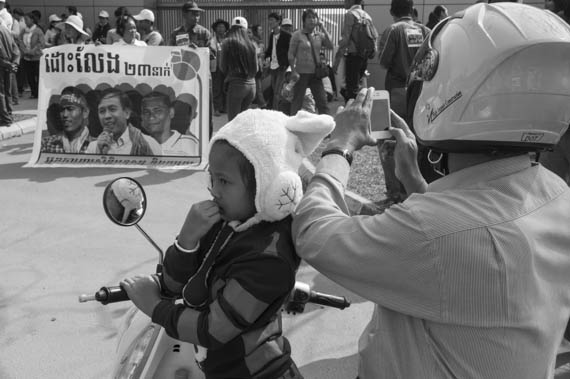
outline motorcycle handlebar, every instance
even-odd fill
[[[129,298],[126,292],[122,287],[118,286],[111,286],[107,287],[103,287],[93,295],[79,295],[79,302],[97,301],[104,305],[111,303],[119,302],[129,300]]]
[[[309,302],[325,306],[334,307],[334,308],[343,309],[350,306],[350,302],[344,297],[342,297],[320,293],[312,290],[308,302]]]
[[[308,284],[301,282],[296,282],[291,294],[290,298],[285,305],[286,309],[296,313],[301,313],[304,308],[304,304],[309,303],[313,303],[334,308],[343,309],[350,306],[350,302],[344,297],[336,296],[313,291]],[[102,287],[93,295],[79,295],[79,302],[97,301],[104,305],[130,300],[125,290],[119,286],[110,286],[108,287]]]

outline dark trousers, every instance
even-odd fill
[[[220,112],[225,112],[226,106],[225,101],[224,84],[225,76],[218,67],[217,70],[211,73],[212,77],[212,82],[213,102],[214,110]]]
[[[273,98],[272,109],[277,110],[280,100],[280,92],[285,78],[285,74],[286,68],[280,67],[274,70],[270,70],[271,80],[271,85],[273,93]]]
[[[345,58],[345,81],[346,85],[345,94],[345,101],[356,98],[357,95],[360,88],[360,84],[361,80],[365,73],[367,66],[368,59],[352,54],[348,54]]]
[[[20,64],[20,68],[24,70],[29,86],[30,86],[31,96],[36,98],[38,97],[39,75],[39,69],[40,61],[31,61],[23,59]]]
[[[11,84],[11,77],[12,73],[10,71],[0,70],[0,126],[6,126],[12,124],[12,119],[11,114],[12,110],[10,102]]]
[[[226,102],[228,119],[230,121],[241,112],[249,108],[255,96],[256,87],[254,80],[249,80],[231,79],[228,84],[227,89],[227,98]]]
[[[293,95],[293,99],[291,105],[291,115],[295,115],[303,106],[303,102],[307,88],[310,88],[319,114],[329,114],[330,112],[322,80],[317,78],[314,74],[300,74],[299,79],[295,85]]]

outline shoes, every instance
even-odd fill
[[[39,97],[36,95],[30,95],[30,99],[36,99]]]
[[[19,105],[19,101],[17,100],[15,100],[11,103],[14,105]]]
[[[220,117],[221,115],[220,111],[216,110],[214,113],[215,118],[216,117]]]

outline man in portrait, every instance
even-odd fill
[[[163,155],[170,156],[193,156],[199,154],[199,141],[195,136],[181,133],[171,128],[171,123],[175,113],[174,107],[170,100],[169,96],[160,92],[154,91],[144,96],[141,103],[141,111],[142,129],[156,140],[161,146]]]
[[[45,137],[42,141],[41,148],[41,152],[50,153],[84,153],[89,145],[95,138],[90,135],[88,126],[89,114],[89,108],[85,96],[82,91],[74,87],[66,87],[63,90],[59,99],[59,123],[55,124],[59,126],[59,131],[55,134]]]
[[[128,95],[119,89],[114,88],[110,88],[103,91],[98,106],[97,110],[100,123],[103,130],[96,140],[90,143],[86,152],[90,154],[149,156],[158,156],[163,154],[160,145],[151,137],[142,133],[142,132],[131,124],[129,120],[133,111],[132,103]]]

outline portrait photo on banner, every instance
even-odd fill
[[[45,50],[40,63],[40,82],[37,123],[33,152],[27,167],[108,167],[202,169],[207,165],[209,134],[209,53],[207,48],[106,46],[91,46],[64,45]]]

